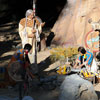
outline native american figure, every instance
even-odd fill
[[[19,23],[19,34],[22,42],[22,46],[23,48],[25,44],[28,43],[32,45],[32,49],[30,53],[29,52],[29,57],[31,64],[34,63],[36,58],[35,59],[36,51],[35,53],[36,49],[35,51],[36,47],[35,49],[36,45],[36,41],[39,42],[40,42],[40,35],[42,31],[42,27],[43,27],[45,23],[42,23],[42,21],[39,17],[35,16],[34,18],[34,14],[33,10],[30,9],[26,11],[26,18],[21,19]]]

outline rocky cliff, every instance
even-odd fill
[[[89,19],[92,19],[92,22],[98,22],[98,21],[100,18],[100,0],[68,0],[68,4],[66,4],[60,15],[53,28],[52,29],[53,33],[54,31],[55,37],[53,40],[53,43],[57,43],[58,44],[67,46],[72,45],[70,46],[75,45],[79,46],[82,45],[86,47],[89,47],[91,49],[93,45],[93,43],[90,43],[90,46],[89,44],[90,41],[87,42],[87,38],[86,35],[90,33],[91,33],[92,29],[92,25],[89,23]],[[94,49],[95,47],[96,46],[98,47],[98,45],[94,45]],[[96,39],[93,41],[92,42],[96,41]],[[92,32],[93,34],[96,32]],[[89,46],[87,46],[88,44]]]

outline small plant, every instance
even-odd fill
[[[51,55],[50,59],[51,57],[51,61],[57,61],[58,60],[63,61],[67,59],[67,58],[71,58],[72,59],[74,57],[76,57],[74,56],[78,54],[78,51],[76,47],[67,47],[69,48],[61,47],[57,47],[55,48],[54,48],[50,51]]]

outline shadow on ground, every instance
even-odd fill
[[[10,22],[12,23],[3,24],[5,25],[0,25],[0,56],[5,53],[13,49],[15,48],[13,47],[16,47],[20,42],[20,38],[17,30],[18,26],[17,23],[16,23]],[[1,57],[0,59],[1,61]]]
[[[48,57],[44,60],[42,61],[38,64],[39,72],[40,73],[41,73],[53,63],[50,58],[50,56]]]
[[[96,91],[97,95],[99,99],[97,100],[100,100],[100,91]]]

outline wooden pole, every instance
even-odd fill
[[[35,59],[34,57],[35,61],[35,65],[37,68],[37,41],[35,37]],[[33,15],[35,19],[36,13],[36,0],[33,0],[33,11],[34,15]],[[36,20],[33,19],[34,28],[37,29]]]

